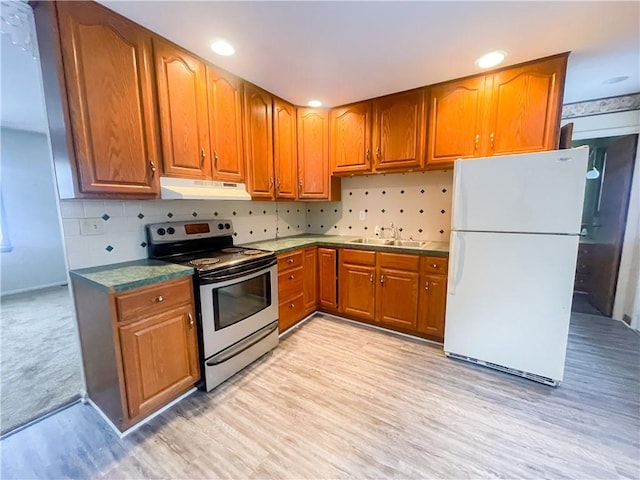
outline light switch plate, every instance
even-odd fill
[[[364,221],[366,216],[365,211],[361,210],[363,211],[359,211],[359,220]]]
[[[98,235],[103,234],[103,228],[102,219],[98,218],[88,218],[80,220],[80,231],[81,235]]]

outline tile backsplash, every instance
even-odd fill
[[[66,249],[70,269],[76,269],[147,258],[145,224],[198,219],[232,219],[235,231],[234,243],[238,244],[305,233],[374,236],[374,226],[388,227],[393,222],[401,237],[437,241],[448,241],[450,229],[452,170],[396,174],[385,174],[342,178],[342,202],[276,202],[184,200],[117,201],[113,200],[60,200]],[[99,219],[104,231],[97,235],[80,235],[80,221],[86,218]],[[360,212],[364,212],[365,219],[360,221]]]
[[[308,203],[306,207],[306,226],[309,233],[368,236],[374,236],[375,225],[387,228],[393,223],[398,230],[399,237],[405,239],[411,238],[435,241],[449,241],[451,217],[453,170],[393,174],[382,174],[342,178],[342,202]],[[361,212],[364,212],[365,220],[360,220]]]
[[[139,259],[147,258],[146,239],[144,225],[169,221],[182,221],[196,219],[231,219],[234,225],[235,233],[234,243],[239,244],[255,241],[305,233],[305,204],[297,202],[209,201],[201,200],[113,201],[87,200],[60,200],[66,249],[70,269],[75,269]],[[80,220],[85,218],[99,218],[103,228],[103,233],[96,235],[80,235]]]

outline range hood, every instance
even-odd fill
[[[241,183],[226,182],[160,177],[161,199],[189,199],[212,200],[251,200],[251,196],[247,192],[245,184]]]

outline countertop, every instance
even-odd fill
[[[349,243],[360,236],[343,236],[321,235],[305,234],[300,235],[263,241],[254,242],[241,245],[242,246],[271,251],[277,254],[284,253],[305,247],[314,246],[331,246],[355,249],[426,255],[447,257],[449,253],[449,242],[428,242],[424,248],[415,248],[392,246],[367,244]]]
[[[186,266],[149,259],[139,260],[70,271],[70,275],[74,278],[89,282],[110,292],[120,292],[180,277],[193,275],[194,269]]]

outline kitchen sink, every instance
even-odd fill
[[[368,244],[377,245],[393,245],[394,239],[383,239],[371,237],[364,237],[362,238],[358,238],[350,241],[350,243]]]
[[[428,242],[411,240],[393,240],[393,241],[392,245],[397,246],[405,247],[418,248],[422,248],[427,245]]]

